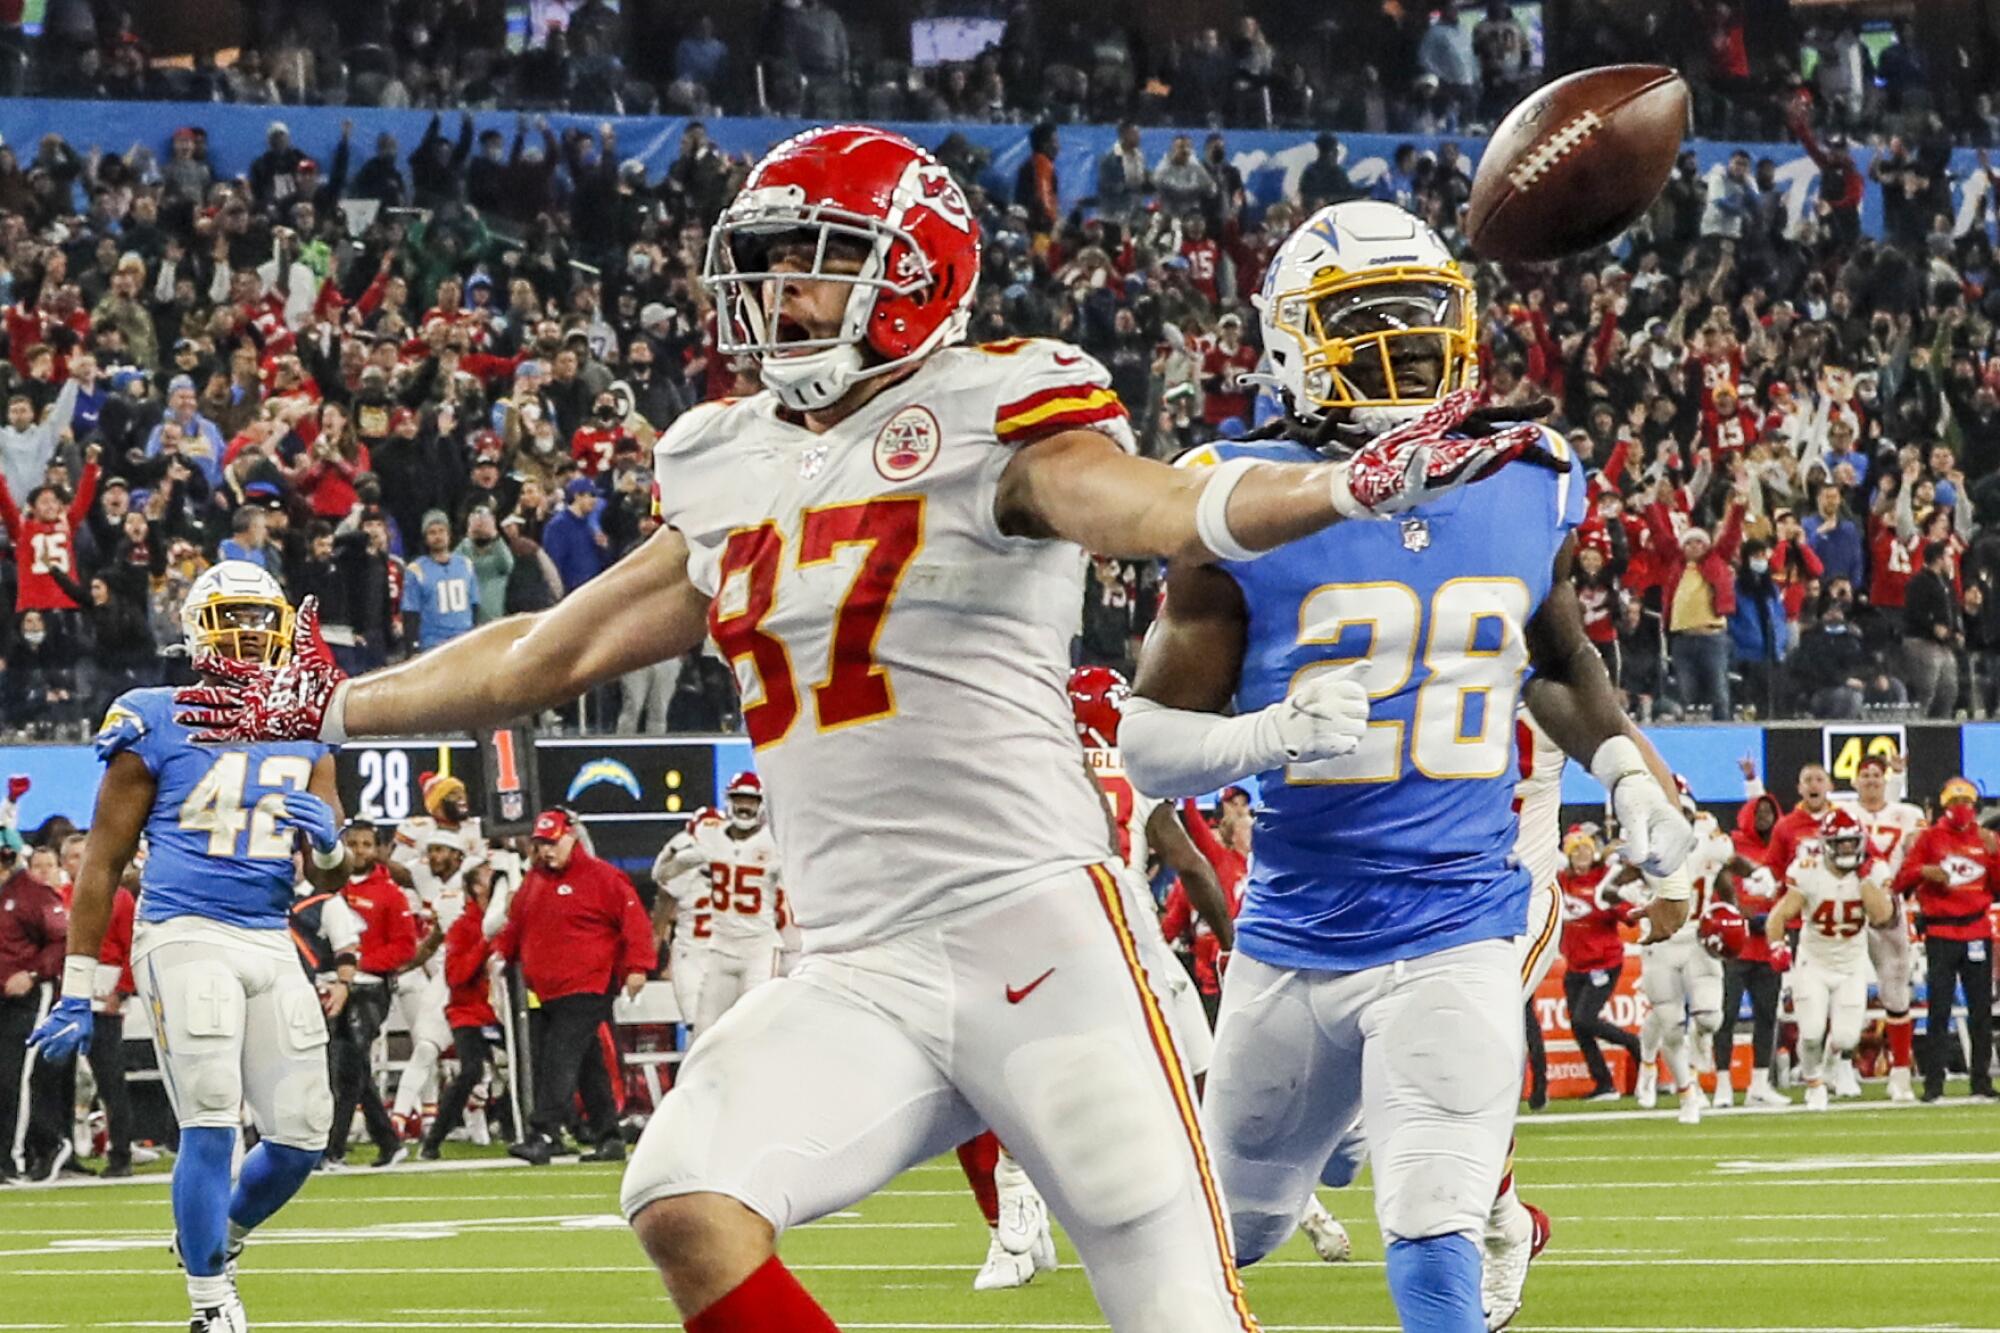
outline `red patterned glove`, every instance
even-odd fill
[[[1525,422],[1491,433],[1472,435],[1448,434],[1472,413],[1477,393],[1467,388],[1450,394],[1421,416],[1380,435],[1356,452],[1333,476],[1333,498],[1337,511],[1345,518],[1379,517],[1401,512],[1490,475],[1541,443],[1541,427]]]
[[[7,800],[11,802],[17,802],[31,789],[32,783],[31,776],[24,774],[15,774],[8,777],[6,786]]]
[[[1711,903],[1700,919],[1697,929],[1698,939],[1707,952],[1718,959],[1738,957],[1750,939],[1748,924],[1739,909],[1729,902],[1716,901]]]
[[[257,741],[345,739],[336,717],[328,721],[337,690],[347,680],[320,633],[316,598],[305,598],[295,621],[291,660],[279,669],[206,652],[193,663],[198,671],[221,682],[176,691],[177,722],[197,729],[196,741],[215,744]]]
[[[1770,965],[1773,971],[1781,975],[1791,970],[1793,963],[1792,951],[1788,945],[1781,943],[1770,946]]]

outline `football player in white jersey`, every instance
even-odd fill
[[[728,821],[713,807],[699,807],[656,857],[651,873],[659,889],[653,913],[657,939],[669,941],[667,978],[672,986],[683,1025],[692,1033],[706,954],[705,943],[712,931],[712,916],[707,905],[713,888],[709,860],[696,833],[710,825],[719,830]]]
[[[784,1230],[852,1204],[912,1165],[991,1127],[1027,1167],[1075,1245],[1111,1327],[1209,1333],[1253,1327],[1187,1074],[1143,967],[1063,695],[1087,549],[1155,557],[1248,559],[1347,519],[1378,518],[1513,470],[1539,432],[1453,433],[1474,402],[1463,392],[1340,459],[1240,463],[1193,473],[1143,459],[1104,368],[1069,344],[1030,339],[962,347],[981,263],[976,220],[947,167],[904,137],[862,126],[834,126],[787,139],[757,164],[711,234],[703,280],[719,311],[719,354],[752,358],[765,392],[701,405],[680,416],[654,449],[663,526],[648,542],[544,613],[499,619],[393,668],[348,680],[302,607],[298,656],[281,671],[222,663],[218,682],[178,693],[179,705],[212,742],[269,735],[339,738],[462,730],[539,712],[640,667],[694,650],[710,633],[736,671],[759,770],[772,796],[805,952],[794,975],[756,989],[701,1041],[627,1167],[622,1205],[684,1318],[701,1327],[820,1333],[835,1326],[775,1256]],[[1329,676],[1302,684],[1268,719],[1288,752],[1306,762],[1353,752],[1367,711],[1361,687]]]
[[[1881,883],[1892,887],[1911,842],[1926,822],[1921,808],[1903,799],[1907,788],[1907,758],[1899,752],[1892,758],[1872,753],[1861,760],[1854,779],[1855,794],[1836,796],[1835,800],[1859,821],[1866,835],[1868,856],[1885,867]],[[1886,1034],[1891,1060],[1887,1089],[1892,1102],[1912,1102],[1917,1098],[1912,1086],[1913,1022],[1911,1017],[1913,948],[1907,910],[1902,895],[1891,893],[1892,920],[1867,932],[1868,954],[1876,975],[1878,994],[1886,1016]],[[1852,1071],[1845,1061],[1835,1073],[1835,1091],[1842,1094],[1840,1070]]]
[[[670,977],[693,1043],[753,988],[779,975],[782,947],[779,898],[782,879],[778,846],[770,830],[761,781],[753,771],[736,774],[726,787],[723,816],[704,811],[670,845],[666,881],[677,900],[675,941],[670,950]]]
[[[1658,1100],[1658,1059],[1663,1052],[1680,1101],[1679,1119],[1682,1124],[1698,1125],[1705,1098],[1697,1078],[1701,1065],[1712,1060],[1713,1037],[1719,1025],[1724,980],[1721,962],[1702,945],[1697,933],[1715,878],[1734,858],[1734,844],[1712,815],[1700,810],[1684,792],[1683,807],[1696,834],[1696,846],[1681,870],[1690,883],[1689,918],[1667,939],[1650,938],[1650,920],[1641,925],[1641,989],[1650,1004],[1640,1030],[1640,1063],[1636,1091],[1637,1106],[1650,1110]]]
[[[1828,1055],[1850,1055],[1858,1041],[1866,1009],[1866,928],[1886,924],[1893,916],[1892,897],[1886,885],[1885,867],[1869,859],[1865,829],[1846,811],[1836,806],[1821,817],[1819,839],[1801,846],[1788,872],[1786,892],[1767,917],[1765,932],[1778,970],[1790,958],[1785,942],[1786,927],[1794,918],[1800,920],[1799,957],[1791,972],[1791,994],[1799,1031],[1807,1110],[1826,1110],[1830,1095],[1824,1079]]]
[[[468,844],[465,836],[478,830],[477,821],[447,823],[434,820],[429,828],[412,831],[422,846],[417,859],[399,860],[405,830],[399,826],[396,851],[388,864],[391,875],[413,895],[413,906],[425,937],[411,966],[397,977],[394,995],[411,1040],[411,1055],[400,1076],[391,1115],[404,1139],[418,1139],[438,1106],[440,1061],[453,1040],[445,1013],[450,991],[440,953],[444,935],[463,909],[468,894],[466,879],[485,863],[484,843]],[[468,1114],[467,1127],[477,1141],[484,1141],[483,1109],[475,1120]]]

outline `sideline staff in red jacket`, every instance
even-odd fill
[[[493,886],[491,867],[479,866],[466,878],[467,901],[443,939],[444,967],[449,990],[445,1011],[460,1069],[443,1097],[420,1151],[422,1161],[439,1160],[443,1142],[462,1122],[472,1096],[484,1080],[490,1057],[488,1030],[497,1030],[499,1021],[491,1003],[488,965],[494,946],[484,935],[483,923]]]
[[[1564,838],[1563,851],[1569,863],[1558,875],[1565,921],[1560,947],[1565,963],[1563,983],[1572,1032],[1593,1079],[1590,1100],[1616,1100],[1620,1095],[1599,1045],[1602,1040],[1626,1049],[1632,1065],[1627,1081],[1636,1080],[1639,1057],[1638,1037],[1601,1016],[1624,966],[1624,942],[1617,927],[1626,919],[1626,906],[1608,880],[1610,867],[1600,859],[1597,841],[1587,832],[1575,828]]]
[[[657,959],[651,922],[630,882],[620,871],[580,849],[570,813],[556,807],[538,815],[533,830],[537,865],[524,877],[494,950],[504,959],[520,964],[524,980],[540,1001],[531,1015],[535,1092],[531,1131],[509,1149],[511,1154],[541,1166],[552,1157],[573,1096],[580,1091],[596,1150],[591,1160],[616,1161],[623,1157],[609,1075],[600,1056],[596,1033],[610,1019],[613,996],[621,976],[627,993],[636,995]]]
[[[1993,833],[1978,825],[1978,790],[1966,779],[1956,776],[1942,788],[1940,822],[1918,832],[1906,855],[1895,885],[1899,892],[1914,892],[1925,945],[1928,999],[1923,1060],[1925,1085],[1922,1100],[1935,1101],[1943,1095],[1950,1039],[1949,1026],[1953,994],[1962,985],[1967,1012],[1972,1096],[1992,1098],[1995,1094],[1990,1072],[1992,1044],[1993,934],[1989,911],[1993,901],[1995,860],[2000,851]]]

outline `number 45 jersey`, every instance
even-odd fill
[[[1131,431],[1104,369],[1072,346],[1040,339],[943,348],[828,432],[816,435],[791,419],[769,393],[702,406],[681,416],[655,448],[660,516],[687,538],[691,582],[712,600],[708,627],[736,674],[759,772],[768,785],[790,903],[810,953],[870,942],[1107,857],[1104,815],[1085,772],[1066,694],[1070,644],[1082,608],[1083,554],[1075,544],[1002,534],[994,511],[1000,476],[1020,448],[1066,429],[1095,429],[1130,450]]]
[[[174,719],[173,687],[130,690],[111,705],[94,741],[100,761],[108,765],[117,754],[129,751],[142,761],[156,781],[156,796],[144,827],[148,855],[142,871],[136,920],[151,923],[188,915],[250,929],[285,929],[295,881],[292,830],[278,823],[283,793],[307,788],[315,765],[330,748],[317,742],[268,742],[214,746],[196,745],[189,730]]]
[[[1549,592],[1555,556],[1584,513],[1586,486],[1581,466],[1561,436],[1545,431],[1545,448],[1562,470],[1517,461],[1491,478],[1392,518],[1344,522],[1252,561],[1222,564],[1243,592],[1249,623],[1235,706],[1245,713],[1265,708],[1319,672],[1353,673],[1372,698],[1369,730],[1355,753],[1335,760],[1295,764],[1263,774],[1249,885],[1237,926],[1239,950],[1275,967],[1352,971],[1524,931],[1531,883],[1515,851],[1516,708],[1529,666],[1525,628]],[[1213,444],[1183,461],[1193,467],[1236,456],[1306,463],[1319,455],[1294,441]]]

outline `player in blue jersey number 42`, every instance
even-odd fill
[[[317,740],[198,746],[175,718],[171,687],[129,691],[111,706],[95,741],[105,770],[75,892],[61,1001],[31,1039],[49,1059],[67,1059],[89,1043],[92,980],[115,889],[143,834],[148,845],[136,915],[132,965],[181,1133],[172,1186],[175,1242],[194,1310],[189,1333],[241,1333],[247,1326],[232,1274],[244,1236],[296,1193],[321,1158],[333,1114],[326,1060],[327,1029],[321,999],[301,968],[286,926],[302,851],[305,875],[317,888],[338,890],[346,878],[331,749]],[[272,577],[248,562],[224,561],[197,578],[182,611],[188,649],[278,666],[291,652],[293,614]],[[231,1184],[232,1155],[244,1105],[251,1113],[260,1138]]]
[[[1514,464],[1482,483],[1373,521],[1340,524],[1258,558],[1172,565],[1162,619],[1148,642],[1122,729],[1128,774],[1141,790],[1161,797],[1205,792],[1255,774],[1262,784],[1252,869],[1222,1002],[1205,1105],[1240,1262],[1253,1263],[1288,1237],[1338,1144],[1359,1121],[1372,1163],[1390,1288],[1406,1331],[1486,1333],[1480,1241],[1505,1168],[1524,1061],[1520,982],[1531,878],[1514,857],[1517,701],[1608,787],[1630,857],[1658,875],[1675,869],[1693,844],[1665,773],[1653,771],[1586,635],[1568,573],[1587,491],[1582,466],[1557,433],[1532,425],[1545,466]],[[1418,220],[1386,203],[1358,202],[1323,208],[1279,248],[1260,300],[1265,344],[1287,414],[1262,438],[1212,445],[1184,461],[1226,475],[1262,462],[1341,457],[1387,433],[1446,429],[1461,436],[1522,429],[1520,414],[1474,412],[1476,294],[1438,238]]]

